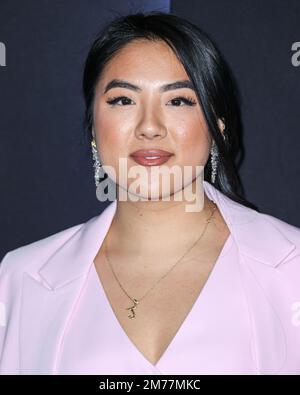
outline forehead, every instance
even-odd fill
[[[150,82],[159,84],[163,82],[172,81],[178,79],[189,79],[185,70],[182,64],[170,47],[163,41],[152,41],[142,39],[135,40],[125,45],[108,63],[102,73],[100,84],[105,84],[112,78],[127,79],[137,82],[141,84]]]

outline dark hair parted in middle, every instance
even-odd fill
[[[93,123],[93,107],[95,88],[108,62],[127,44],[133,40],[144,39],[155,41],[162,40],[168,44],[182,64],[193,85],[204,115],[210,133],[217,146],[219,154],[218,170],[214,185],[229,198],[243,205],[259,211],[257,207],[243,197],[243,187],[240,180],[235,162],[239,154],[243,154],[241,135],[242,126],[239,105],[239,93],[230,68],[211,38],[196,25],[175,15],[157,11],[153,11],[147,14],[141,12],[124,16],[119,16],[102,29],[93,43],[86,59],[83,78],[83,90],[86,106],[84,125],[85,132],[91,142]],[[204,179],[209,182],[211,175],[211,164],[210,156],[204,170]],[[222,119],[225,125],[225,132],[226,137],[224,141],[218,125],[218,118]]]

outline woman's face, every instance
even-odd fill
[[[161,179],[150,177],[151,166],[145,166],[137,163],[129,154],[140,149],[148,149],[152,148],[165,150],[173,154],[163,166],[171,167],[175,165],[179,166],[183,173],[183,166],[192,166],[193,176],[187,183],[192,182],[196,175],[196,166],[204,166],[207,161],[211,145],[211,140],[203,114],[195,92],[189,87],[173,88],[169,90],[160,90],[161,86],[179,81],[190,81],[182,65],[170,48],[163,42],[152,42],[144,40],[136,40],[126,45],[107,65],[96,87],[93,112],[94,116],[94,128],[93,133],[96,141],[101,163],[113,167],[117,177],[116,182],[127,191],[134,179],[121,180],[119,168],[119,158],[126,158],[125,171],[129,172],[130,168],[135,166],[149,175],[148,181],[142,180],[147,191],[145,197],[145,189],[137,191],[137,195],[148,199],[151,194],[162,197]],[[137,89],[115,85],[110,89],[105,91],[107,84],[116,79],[123,80],[139,88]],[[171,181],[171,195],[181,188]]]

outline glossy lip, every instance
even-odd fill
[[[151,148],[153,149],[142,149],[134,152],[130,155],[134,160],[137,163],[144,166],[158,166],[163,164],[167,162],[170,158],[170,157],[174,155],[173,153],[167,151]]]
[[[140,165],[147,166],[157,166],[161,165],[165,163],[170,159],[172,155],[167,155],[163,156],[159,156],[161,157],[155,156],[152,157],[154,158],[142,156],[132,156],[133,160]]]
[[[130,156],[135,157],[152,157],[150,156],[158,157],[156,156],[163,157],[168,157],[174,155],[173,153],[166,151],[158,149],[143,149],[136,151],[131,154],[130,155]]]

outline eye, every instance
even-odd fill
[[[185,97],[181,96],[182,97],[177,97],[169,101],[176,103],[184,102],[185,105],[192,106],[196,105],[197,103],[193,98],[189,97]],[[179,104],[173,104],[176,106],[182,106]]]
[[[113,106],[115,105],[119,105],[120,104],[116,104],[120,101],[122,101],[123,105],[125,103],[127,103],[127,104],[124,105],[127,105],[129,103],[128,102],[132,101],[132,100],[125,96],[117,96],[119,97],[114,97],[110,98],[106,101],[107,103]]]
[[[113,97],[108,99],[106,102],[112,106],[118,105],[122,105],[120,106],[131,104],[129,103],[133,101],[132,100],[125,96],[119,96],[117,97]],[[174,106],[181,106],[180,102],[182,102],[185,104],[183,105],[193,106],[197,104],[197,103],[193,98],[189,97],[179,96],[169,101],[172,102]],[[121,101],[123,103],[121,104],[116,104]]]

